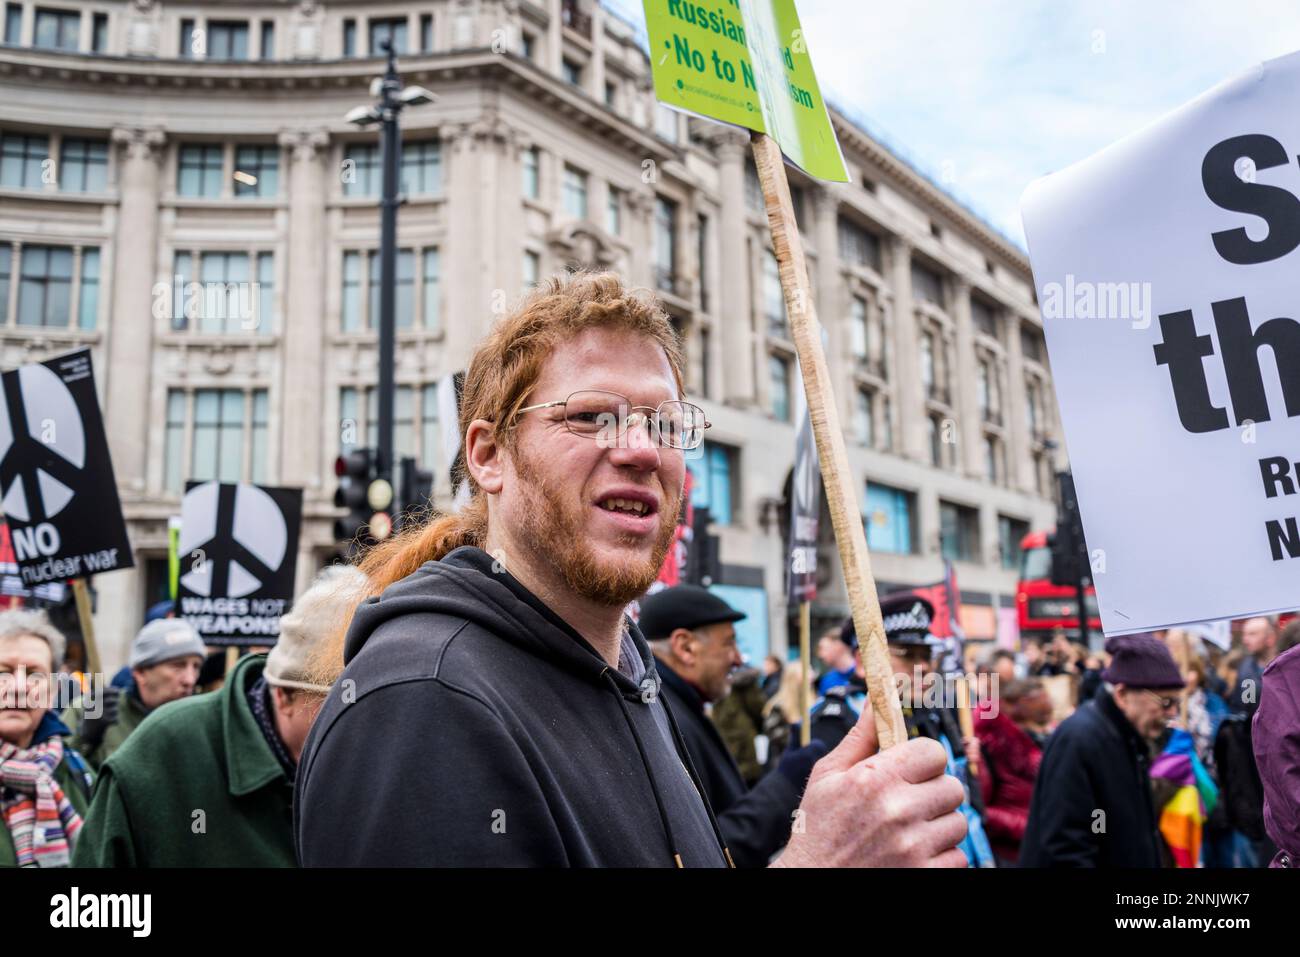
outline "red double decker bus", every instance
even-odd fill
[[[1072,587],[1054,585],[1051,580],[1051,550],[1048,543],[1049,531],[1030,532],[1021,541],[1020,574],[1016,593],[1017,617],[1021,641],[1029,640],[1050,641],[1059,628],[1070,640],[1078,640],[1080,636],[1077,590]],[[1084,596],[1092,635],[1102,633],[1095,590],[1090,584]]]

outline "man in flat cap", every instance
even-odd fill
[[[746,616],[706,589],[695,585],[680,585],[654,593],[642,602],[639,624],[654,653],[663,697],[680,729],[689,754],[737,867],[763,867],[789,839],[793,818],[814,762],[828,750],[819,742],[783,753],[779,766],[748,790],[736,763],[706,710],[727,695],[732,671],[744,662],[737,647],[734,623]]]
[[[1149,773],[1152,747],[1178,709],[1185,681],[1165,644],[1150,634],[1110,638],[1105,645],[1112,661],[1102,675],[1103,685],[1096,696],[1063,722],[1049,740],[1040,765],[1020,857],[1021,867],[1161,867],[1162,855]]]

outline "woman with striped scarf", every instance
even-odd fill
[[[41,611],[13,610],[0,613],[0,867],[68,867],[89,801],[92,777],[84,759],[63,740],[72,733],[56,716],[57,669],[63,658],[66,640]]]

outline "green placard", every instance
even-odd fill
[[[849,180],[792,0],[643,0],[656,96],[666,105],[768,134],[776,141],[789,160],[816,178],[837,181]]]

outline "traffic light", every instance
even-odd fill
[[[400,462],[399,502],[397,510],[397,524],[399,529],[405,527],[408,522],[419,521],[419,514],[430,507],[433,493],[433,472],[419,468],[417,460],[412,457],[405,457]]]
[[[363,448],[351,450],[336,458],[335,471],[340,480],[334,499],[335,506],[347,509],[347,514],[334,522],[335,539],[346,544],[350,550],[363,548],[387,537],[392,532],[392,516],[393,492],[391,484],[378,476],[378,456],[374,449]]]
[[[1091,568],[1072,476],[1070,472],[1060,472],[1058,476],[1060,496],[1056,531],[1049,539],[1052,557],[1051,570],[1051,580],[1054,585],[1072,587],[1078,585],[1081,580],[1090,579]]]

